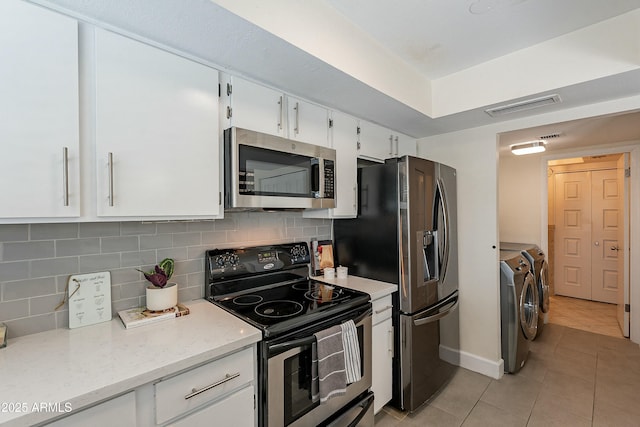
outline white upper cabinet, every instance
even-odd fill
[[[416,156],[417,151],[416,140],[413,138],[406,135],[402,134],[396,132],[391,135],[393,135],[394,149],[394,153],[393,157],[398,157],[406,155]]]
[[[370,160],[382,162],[387,158],[393,157],[390,140],[391,134],[388,129],[382,127],[382,126],[361,120],[359,122],[359,135],[358,156]]]
[[[398,157],[405,155],[416,156],[416,142],[413,138],[372,123],[360,120],[359,125],[360,129],[359,138],[359,145],[358,156],[370,160],[383,162],[384,159]]]
[[[233,126],[322,146],[329,146],[328,127],[328,110],[315,104],[286,95],[282,92],[233,76],[221,75],[222,124],[224,128]]]
[[[353,218],[357,216],[357,148],[358,138],[357,131],[358,123],[356,119],[340,112],[332,111],[331,116],[330,140],[332,148],[336,149],[336,182],[335,187],[336,207],[331,209],[307,210],[302,215],[309,218]]]
[[[0,192],[2,199],[0,206],[0,218],[76,217],[80,215],[78,71],[78,24],[75,20],[22,1],[1,0],[0,7],[0,143],[3,149],[0,158]]]
[[[150,46],[104,30],[95,29],[96,130],[97,216],[120,216],[151,217],[214,216],[220,213],[220,174],[218,110],[218,75],[217,70]]]
[[[229,103],[223,112],[228,119],[228,125],[283,137],[287,136],[286,118],[287,112],[285,104],[286,100],[283,93],[236,77],[232,77],[223,81],[221,90],[227,93]]]
[[[329,146],[328,110],[323,107],[298,99],[291,97],[287,97],[288,115],[288,120],[289,138],[303,142],[309,143],[322,146]]]

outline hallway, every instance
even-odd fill
[[[556,295],[550,297],[550,309],[548,323],[554,324],[610,336],[614,337],[623,338],[622,333],[617,321],[617,305],[566,297]]]

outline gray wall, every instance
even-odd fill
[[[331,235],[331,221],[302,218],[300,213],[248,213],[227,213],[224,220],[185,222],[127,222],[0,225],[0,321],[7,324],[10,338],[68,326],[67,304],[54,313],[54,308],[62,299],[69,275],[101,271],[111,271],[113,316],[117,316],[117,310],[145,305],[145,287],[147,283],[136,268],[147,270],[164,257],[173,257],[177,263],[172,281],[179,283],[179,302],[204,297],[204,252],[208,249],[258,245],[265,243],[308,241],[313,237],[329,239]]]

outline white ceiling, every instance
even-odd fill
[[[301,3],[297,0],[244,0],[240,2],[224,0],[29,0],[87,21],[175,51],[219,68],[377,123],[415,137],[425,137],[620,98],[640,94],[640,57],[637,52],[622,71],[552,87],[524,96],[516,94],[468,110],[433,118],[391,94],[341,68],[341,64],[328,62],[296,44],[296,34],[287,39],[261,23],[257,23],[234,8],[273,8],[274,13],[262,17],[268,21],[279,16],[278,10],[290,11],[288,17],[314,19],[310,11],[320,7],[329,8],[365,37],[389,58],[395,58],[428,81],[438,81],[507,55],[640,8],[640,0],[319,0]],[[483,112],[487,107],[514,102],[550,93],[560,94],[563,103],[494,119]],[[590,132],[580,132],[581,123],[559,125],[553,131],[565,133],[565,148],[589,134],[589,143],[603,143],[590,128],[598,121],[583,125]],[[622,126],[611,126],[606,133],[607,141],[640,140],[640,126],[630,126],[630,131],[617,135]],[[531,139],[536,135],[548,133],[543,129],[532,129],[501,136],[501,145],[507,145],[518,138]],[[308,34],[319,44],[331,34]],[[640,30],[628,40],[638,50]],[[558,64],[537,63],[530,66],[551,69]],[[341,46],[321,46],[339,51]],[[333,30],[328,24],[319,29]]]
[[[348,19],[375,39],[380,45],[393,52],[431,79],[438,78],[597,23],[640,7],[639,0],[414,0],[324,0]]]

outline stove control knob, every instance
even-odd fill
[[[223,256],[220,256],[216,257],[216,263],[219,267],[223,267],[225,263],[224,258]]]
[[[228,261],[230,265],[234,266],[238,265],[239,261],[239,259],[238,255],[234,254],[230,254],[229,257]]]

